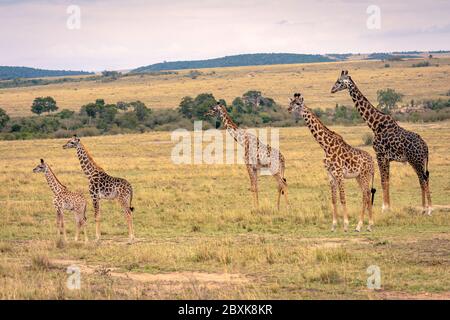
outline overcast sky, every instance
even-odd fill
[[[373,0],[369,1],[359,0],[220,0],[130,0],[126,1],[112,0],[36,0],[0,0],[0,65],[15,65],[55,69],[80,69],[84,70],[127,69],[163,61],[202,59],[242,53],[275,52],[310,53],[382,52],[389,51],[450,49],[450,0]],[[68,29],[68,5],[78,5],[81,11],[80,29]],[[367,28],[367,21],[370,17],[366,10],[371,4],[380,7],[381,29]]]

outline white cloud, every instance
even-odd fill
[[[366,29],[367,9],[369,2],[352,0],[324,0],[320,1],[290,0],[279,1],[273,0],[188,0],[132,1],[42,0],[38,1],[0,1],[0,48],[2,55],[0,64],[33,66],[45,68],[83,69],[96,70],[129,68],[167,60],[182,60],[208,58],[232,54],[254,52],[288,52],[311,53],[356,52],[426,49],[450,49],[444,47],[450,40],[448,22],[449,2],[436,0],[403,2],[391,0],[377,0],[381,10],[382,30],[373,31]],[[81,30],[70,30],[66,29],[67,9],[68,4],[78,4],[81,8]]]

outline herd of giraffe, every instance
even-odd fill
[[[432,206],[429,183],[428,158],[428,148],[424,140],[417,134],[404,129],[390,116],[376,109],[359,90],[347,71],[343,70],[340,76],[332,88],[331,93],[347,89],[360,115],[374,133],[374,140],[373,144],[380,173],[383,193],[382,211],[388,210],[390,206],[389,187],[389,169],[391,160],[410,164],[417,174],[422,192],[422,213],[431,215]],[[337,196],[338,190],[343,212],[343,221],[344,231],[348,231],[349,223],[345,198],[344,179],[356,178],[362,192],[362,209],[355,231],[360,231],[363,225],[366,209],[369,216],[367,231],[371,231],[374,223],[372,209],[375,191],[373,187],[375,170],[374,161],[368,152],[355,148],[346,143],[340,135],[326,127],[314,113],[305,105],[303,96],[299,93],[295,93],[289,104],[288,112],[300,114],[315,139],[325,152],[324,163],[330,182],[333,209],[332,232],[337,228]],[[285,159],[279,150],[261,142],[256,136],[236,125],[228,114],[226,107],[220,103],[211,107],[205,116],[219,116],[223,126],[234,139],[244,150],[244,159],[249,175],[254,202],[254,206],[258,208],[258,176],[261,169],[268,169],[278,184],[277,208],[279,209],[281,194],[285,199],[288,208],[287,181],[285,177]],[[132,203],[133,191],[131,185],[127,180],[110,176],[100,167],[95,162],[77,136],[73,136],[62,148],[75,148],[82,170],[89,180],[89,192],[93,203],[96,226],[96,239],[100,240],[100,199],[117,199],[122,207],[128,224],[129,241],[134,241]],[[82,194],[69,191],[57,178],[47,163],[41,158],[41,163],[32,171],[43,172],[54,195],[53,202],[57,212],[57,224],[58,234],[66,237],[63,214],[64,210],[74,211],[77,226],[75,240],[78,240],[80,228],[84,229],[85,242],[88,240],[86,232],[86,200]]]

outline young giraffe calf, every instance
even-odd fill
[[[344,141],[341,136],[327,128],[320,120],[304,103],[304,99],[300,93],[296,93],[290,103],[288,110],[290,113],[295,112],[300,113],[315,139],[321,146],[325,152],[324,164],[329,177],[331,188],[333,208],[333,218],[332,231],[335,231],[337,223],[337,189],[339,189],[340,201],[343,207],[344,219],[344,231],[348,231],[348,219],[345,196],[344,183],[344,179],[355,178],[361,188],[363,197],[362,208],[358,224],[355,231],[360,231],[363,224],[365,210],[368,209],[369,219],[369,224],[367,230],[371,231],[373,226],[372,207],[375,189],[373,189],[374,175],[374,163],[370,154],[365,151],[352,147]],[[370,186],[371,182],[372,188]]]
[[[76,228],[75,241],[78,241],[80,229],[83,227],[85,241],[87,244],[88,240],[86,229],[86,211],[87,203],[85,197],[80,193],[69,191],[57,178],[51,169],[50,166],[41,159],[41,163],[33,169],[34,173],[44,172],[47,182],[54,194],[53,203],[57,212],[56,225],[57,223],[57,233],[59,237],[62,233],[65,241],[67,241],[64,223],[64,210],[73,211],[75,216]]]
[[[132,212],[135,209],[131,206],[133,195],[132,185],[126,180],[122,178],[113,177],[107,174],[102,168],[97,165],[87,150],[78,137],[75,134],[63,147],[63,149],[74,148],[76,149],[82,170],[89,179],[89,191],[93,202],[96,225],[96,239],[100,240],[100,199],[117,199],[122,207],[128,224],[129,240],[131,243],[134,239]]]

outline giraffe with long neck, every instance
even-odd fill
[[[389,179],[390,171],[390,162],[395,161],[405,163],[409,163],[414,169],[418,177],[422,193],[422,212],[431,215],[432,209],[432,205],[429,182],[429,175],[428,166],[429,158],[428,147],[425,141],[417,134],[400,127],[393,117],[382,112],[373,106],[357,87],[355,83],[346,70],[343,70],[340,76],[331,90],[332,93],[347,89],[357,109],[361,116],[374,133],[374,138],[373,147],[375,151],[380,172],[383,192],[383,211],[388,210],[390,206]]]
[[[75,148],[82,169],[89,181],[89,192],[93,202],[96,225],[96,239],[99,240],[101,235],[100,228],[100,199],[108,199],[110,200],[117,199],[124,210],[124,214],[127,221],[129,237],[130,242],[134,240],[132,213],[134,209],[131,205],[133,194],[132,186],[127,180],[120,178],[110,176],[99,166],[96,163],[85,147],[76,135],[63,146],[64,149]]]
[[[85,197],[80,193],[68,191],[70,190],[60,182],[50,167],[42,158],[40,164],[33,169],[34,174],[35,173],[43,172],[45,176],[48,184],[54,195],[53,203],[57,212],[56,221],[58,237],[62,234],[65,240],[67,240],[64,219],[64,210],[73,211],[75,216],[76,228],[75,241],[78,241],[80,229],[84,228],[84,234],[85,242],[89,241],[88,240],[86,228],[86,211],[87,203]]]
[[[337,191],[339,191],[340,201],[343,208],[344,231],[347,231],[349,223],[345,196],[344,179],[356,178],[362,192],[362,209],[356,231],[360,231],[363,224],[365,211],[368,210],[369,220],[369,224],[367,229],[371,232],[373,224],[372,207],[375,190],[373,187],[374,175],[374,163],[372,157],[365,151],[352,147],[344,141],[340,135],[326,127],[314,113],[305,105],[303,96],[299,93],[296,93],[290,103],[288,110],[290,113],[295,112],[301,115],[313,136],[325,152],[324,163],[330,181],[333,209],[333,214],[332,231],[335,231],[337,224]]]
[[[277,208],[280,209],[280,199],[283,194],[288,207],[289,205],[287,194],[287,183],[284,175],[285,171],[285,159],[279,150],[261,142],[259,138],[244,129],[239,128],[233,121],[229,115],[225,107],[220,103],[211,107],[209,111],[204,115],[209,116],[218,116],[221,120],[223,126],[236,142],[242,146],[244,150],[244,160],[249,175],[254,202],[254,207],[259,208],[258,189],[258,176],[261,169],[264,168],[268,169],[277,182],[278,186]]]

